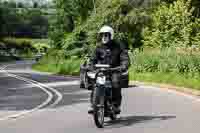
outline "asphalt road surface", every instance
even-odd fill
[[[75,77],[68,77],[52,75],[47,73],[41,73],[30,70],[30,67],[33,62],[29,61],[22,61],[6,64],[0,64],[0,133],[110,133],[108,132],[120,133],[124,132],[129,133],[200,133],[200,102],[199,98],[186,95],[173,91],[146,86],[140,86],[127,88],[123,89],[123,95],[122,112],[116,121],[112,121],[106,119],[105,129],[98,129],[94,124],[92,116],[88,115],[87,111],[89,107],[89,96],[90,92],[79,88],[79,79]]]

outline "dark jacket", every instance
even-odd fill
[[[129,61],[128,50],[124,44],[113,40],[114,41],[110,41],[110,43],[106,45],[103,45],[97,46],[93,56],[91,59],[91,63],[92,65],[97,64],[108,64],[112,66],[110,67],[120,67],[122,71],[126,71],[128,69],[129,65]]]

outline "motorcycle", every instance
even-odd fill
[[[93,82],[93,78],[90,77],[92,76],[88,76],[92,74],[93,73],[89,71],[88,68],[89,68],[91,64],[90,65],[89,59],[91,58],[90,56],[86,56],[85,59],[84,63],[82,65],[81,63],[80,70],[80,88],[87,89],[87,90],[91,90]],[[121,73],[120,82],[121,88],[128,88],[129,86],[129,74],[128,70],[126,71]]]
[[[95,123],[98,128],[103,128],[104,126],[104,119],[105,117],[109,117],[112,120],[116,120],[117,116],[117,113],[115,112],[115,108],[112,101],[112,90],[111,75],[113,71],[117,71],[120,69],[118,68],[111,68],[110,65],[102,64],[96,64],[95,67],[95,71],[91,72],[88,72],[87,74],[92,80],[93,78],[95,82],[94,83],[92,92],[91,96],[91,100],[93,111],[93,118]]]

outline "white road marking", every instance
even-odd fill
[[[80,81],[76,80],[74,81],[65,81],[59,82],[61,81],[56,82],[46,83],[41,83],[44,85],[50,87],[55,87],[62,86],[66,86],[79,85]],[[29,85],[28,85],[29,87],[31,86]]]
[[[34,112],[46,105],[53,99],[53,94],[43,87],[36,84],[34,84],[31,82],[27,80],[26,81],[20,78],[14,77],[16,78],[24,81],[34,85],[35,86],[41,88],[44,92],[48,94],[48,98],[41,104],[33,109],[28,111],[23,111],[19,113],[12,115],[6,116],[2,118],[0,118],[0,121],[5,120],[12,118],[17,118],[23,115]],[[4,67],[3,69],[5,69]]]
[[[92,92],[88,91],[84,90],[86,91],[81,90],[83,91],[70,92],[66,92],[62,94],[65,95],[73,95],[86,94],[90,94]]]
[[[83,98],[81,99],[76,99],[72,100],[75,102],[78,101],[76,102],[81,101],[90,101],[90,98]]]
[[[0,118],[0,121],[5,120],[7,120],[11,118],[17,118],[25,115],[26,114],[34,112],[38,110],[48,104],[53,98],[53,94],[49,91],[45,88],[47,88],[55,93],[58,97],[54,103],[48,106],[48,107],[52,107],[59,103],[62,99],[62,94],[53,88],[47,86],[43,84],[33,80],[28,79],[23,77],[17,76],[18,75],[8,73],[5,69],[9,66],[12,66],[16,64],[9,64],[11,65],[6,65],[0,68],[1,71],[5,72],[8,76],[13,77],[20,80],[27,82],[37,87],[41,88],[44,92],[48,94],[48,98],[43,103],[36,107],[31,110],[25,111],[23,111],[19,113],[12,115],[6,116],[2,118]]]
[[[50,87],[46,85],[36,81],[22,77],[12,74],[9,74],[9,76],[17,78],[31,83],[36,84],[39,86],[47,88],[55,93],[58,97],[56,101],[52,104],[47,107],[52,107],[59,103],[62,99],[63,97],[61,93],[53,88]]]

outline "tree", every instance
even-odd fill
[[[200,1],[198,0],[192,0],[192,4],[191,5],[195,8],[193,14],[194,16],[199,17],[200,17]]]
[[[0,5],[0,38],[2,35],[1,36],[2,32],[2,29],[3,25],[1,25],[5,22],[3,22],[4,20],[3,13],[3,9]],[[0,2],[0,4],[1,4],[1,3]]]
[[[200,19],[196,18],[192,15],[192,11],[190,7],[190,1],[185,2],[185,0],[178,0],[174,3],[169,5],[165,4],[163,4],[157,8],[157,9],[152,15],[153,21],[152,25],[151,25],[144,30],[144,37],[145,37],[144,41],[146,45],[151,46],[164,48],[165,47],[186,47],[190,46],[194,44],[198,44],[200,37],[199,39],[200,29]]]
[[[17,7],[17,3],[14,1],[12,0],[8,2],[7,5],[8,8],[16,8]]]
[[[65,33],[71,33],[76,27],[77,26],[82,23],[85,22],[90,13],[93,9],[93,0],[54,0],[54,4],[56,8],[56,15],[52,21],[50,31],[50,38],[56,43],[54,44],[59,47],[62,45],[59,43],[62,40]]]
[[[79,19],[80,20],[82,21],[80,22],[84,22],[87,18],[88,17],[90,12],[93,8],[93,0],[55,0],[54,2],[56,6],[57,11],[57,15],[61,17],[59,19],[58,17],[59,24],[62,23],[64,27],[65,30],[66,28],[66,32],[72,32],[75,27],[75,23],[80,23]]]
[[[39,6],[37,2],[34,2],[33,4],[33,8],[38,8]]]
[[[57,16],[58,24],[59,24],[63,25],[60,27],[64,29],[64,31],[68,32],[72,32],[75,26],[75,22],[77,14],[76,5],[74,0],[56,0],[56,7],[58,18]]]
[[[18,2],[17,5],[18,8],[24,8],[24,4],[22,2]]]
[[[36,38],[42,37],[46,37],[47,33],[48,25],[48,20],[46,16],[44,16],[40,9],[33,9],[35,10],[30,9],[22,8],[24,9],[19,9],[7,8],[5,5],[0,8],[0,22],[1,20],[0,27],[1,35],[7,36],[24,37],[38,37]],[[9,5],[7,4],[6,4],[7,6]]]
[[[79,17],[80,16],[83,23],[87,18],[89,16],[89,12],[93,9],[94,6],[93,3],[94,5],[93,0],[76,0],[76,4],[78,8],[76,9],[79,11],[80,11]]]

